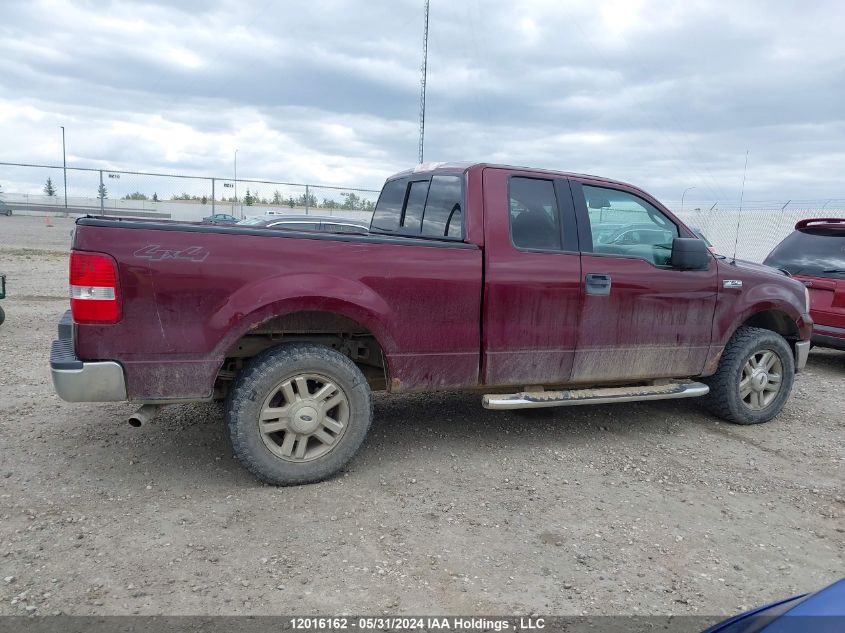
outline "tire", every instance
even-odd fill
[[[261,481],[275,485],[296,485],[321,481],[340,471],[355,455],[367,434],[373,415],[372,395],[366,379],[360,370],[350,359],[327,347],[305,343],[290,343],[269,349],[252,359],[237,377],[226,402],[226,419],[234,455],[240,463]],[[258,420],[264,411],[264,421]]]
[[[2,325],[5,320],[5,313],[2,307],[0,307],[0,325]]]
[[[773,331],[751,327],[739,327],[726,346],[716,372],[702,381],[710,387],[710,393],[703,398],[703,404],[713,414],[732,423],[746,425],[767,422],[778,415],[789,398],[794,383],[795,367],[792,349],[785,339]],[[781,375],[779,383],[774,381],[777,374]],[[772,363],[769,370],[762,366]]]

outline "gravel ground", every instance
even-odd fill
[[[166,408],[154,423],[137,430],[126,424],[130,404],[64,404],[52,392],[47,361],[58,318],[67,307],[66,255],[72,223],[66,219],[0,218],[0,270],[8,274],[7,320],[0,332],[0,568],[0,614],[275,614],[304,613],[503,614],[726,614],[787,595],[817,588],[842,577],[845,546],[844,498],[845,352],[813,351],[789,404],[779,419],[758,427],[741,427],[718,422],[690,401],[571,408],[526,414],[484,411],[476,394],[376,396],[375,422],[360,454],[341,476],[317,485],[280,489],[259,485],[232,459],[218,405],[182,405]]]

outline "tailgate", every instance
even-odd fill
[[[795,276],[807,286],[810,294],[812,317],[817,326],[829,326],[839,328],[845,328],[845,280],[825,278]]]

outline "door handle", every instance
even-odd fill
[[[585,283],[586,293],[590,295],[605,296],[610,295],[611,285],[611,276],[608,274],[604,274],[590,273],[585,276]]]

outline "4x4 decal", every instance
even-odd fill
[[[135,251],[134,256],[137,258],[149,259],[155,261],[171,259],[198,262],[204,261],[210,253],[206,248],[199,246],[191,246],[181,250],[177,249],[162,247],[158,245],[152,244]]]

